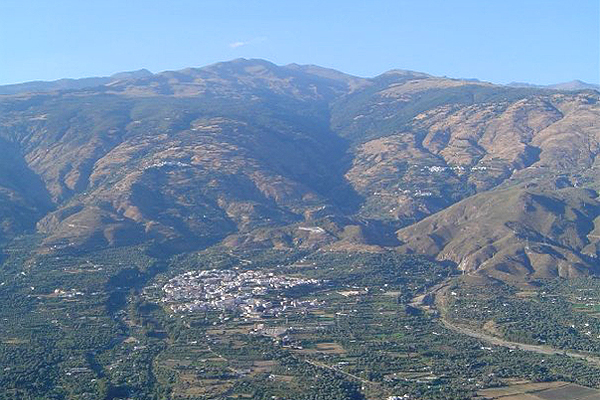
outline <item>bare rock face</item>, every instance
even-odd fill
[[[0,101],[0,242],[23,233],[36,232],[44,237],[44,250],[85,249],[153,242],[170,251],[184,251],[221,243],[224,247],[334,249],[350,251],[376,251],[392,247],[455,262],[463,271],[484,273],[502,279],[526,279],[545,276],[572,276],[596,270],[600,246],[600,218],[598,212],[600,129],[600,95],[594,90],[562,91],[543,88],[498,86],[487,83],[435,77],[418,72],[395,70],[369,80],[314,66],[277,66],[263,60],[242,60],[157,74],[141,71],[90,81],[64,82],[64,92],[56,84],[7,87]],[[23,93],[28,88],[46,93]]]

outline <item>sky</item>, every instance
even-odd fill
[[[600,83],[600,0],[301,0],[25,0],[0,0],[0,85],[27,81],[111,75],[117,72],[146,68],[154,72],[200,66],[238,58],[262,58],[280,65],[291,63],[320,65],[363,77],[372,77],[391,69],[407,69],[456,78],[475,78],[496,83],[522,82],[548,84],[578,79],[592,83]]]

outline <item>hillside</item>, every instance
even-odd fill
[[[316,66],[278,66],[263,60],[239,60],[202,67],[152,74],[146,71],[120,74],[104,80],[53,88],[47,92],[34,85],[5,87],[0,98],[0,138],[4,155],[0,162],[0,199],[3,215],[0,238],[5,241],[22,234],[36,232],[43,238],[39,252],[78,251],[147,243],[168,254],[201,249],[218,243],[231,248],[322,248],[377,251],[387,246],[452,261],[468,272],[480,270],[503,279],[526,279],[539,276],[568,276],[597,271],[598,241],[598,154],[600,147],[600,94],[595,90],[569,91],[500,86],[487,83],[436,77],[413,71],[394,70],[367,80]]]
[[[449,260],[458,264],[458,268],[466,273],[476,271],[500,280],[513,281],[524,279],[550,278],[558,276],[566,278],[584,275],[590,272],[600,272],[597,260],[597,253],[600,243],[595,233],[598,227],[594,223],[600,215],[600,205],[595,191],[576,188],[540,188],[535,185],[501,189],[472,196],[414,225],[399,231],[398,236],[403,243],[402,250],[432,255],[440,260]]]

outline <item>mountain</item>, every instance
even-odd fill
[[[597,259],[600,244],[595,234],[598,230],[600,219],[600,205],[595,191],[570,187],[563,188],[559,186],[543,188],[533,185],[486,192],[470,197],[414,225],[398,231],[398,237],[403,242],[402,251],[430,254],[438,259],[456,262],[459,269],[467,273],[475,271],[503,281],[513,281],[557,277],[571,278],[600,271]]]
[[[567,90],[572,91],[589,89],[596,90],[600,90],[600,85],[587,83],[580,80],[573,80],[573,81],[556,84],[551,85],[547,86],[552,89],[563,90]]]
[[[153,74],[145,70],[89,80],[0,86],[0,137],[4,154],[0,163],[1,241],[34,231],[43,238],[38,252],[77,251],[144,243],[168,253],[188,251],[219,244],[227,248],[295,248],[367,251],[394,248],[451,261],[466,271],[498,277],[505,280],[582,274],[597,271],[598,241],[598,211],[599,93],[592,90],[567,90],[501,86],[483,82],[437,77],[413,71],[393,70],[373,78],[360,78],[317,66],[279,66],[263,60],[240,59],[201,67]]]
[[[69,79],[69,78],[52,81],[37,81],[0,86],[0,95],[6,95],[30,92],[38,92],[36,93],[69,90],[77,90],[101,86],[115,81],[127,79],[135,79],[149,76],[153,74],[144,68],[136,71],[124,72],[117,73],[108,77],[95,77],[76,79]]]
[[[527,83],[519,82],[512,82],[508,84],[508,86],[515,87],[521,87],[544,88],[556,90],[574,91],[591,89],[589,90],[600,90],[600,85],[587,83],[580,80],[574,80],[572,81],[555,84],[545,85],[536,85]]]

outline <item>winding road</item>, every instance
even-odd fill
[[[467,328],[463,326],[458,326],[451,323],[442,317],[441,321],[445,327],[456,332],[484,341],[494,345],[520,350],[538,353],[548,355],[565,355],[575,358],[582,359],[600,366],[600,357],[598,357],[587,354],[561,350],[547,346],[526,344],[508,341],[500,338]]]
[[[457,325],[447,320],[443,315],[440,305],[443,301],[444,290],[448,288],[448,282],[446,281],[431,288],[426,294],[416,297],[410,305],[422,308],[424,306],[422,301],[429,296],[435,298],[429,302],[440,312],[440,320],[446,328],[465,335],[484,341],[493,345],[505,347],[512,349],[533,352],[548,355],[563,355],[587,361],[600,366],[600,357],[585,353],[568,350],[563,350],[544,345],[533,345],[510,341],[472,329],[473,328]]]

